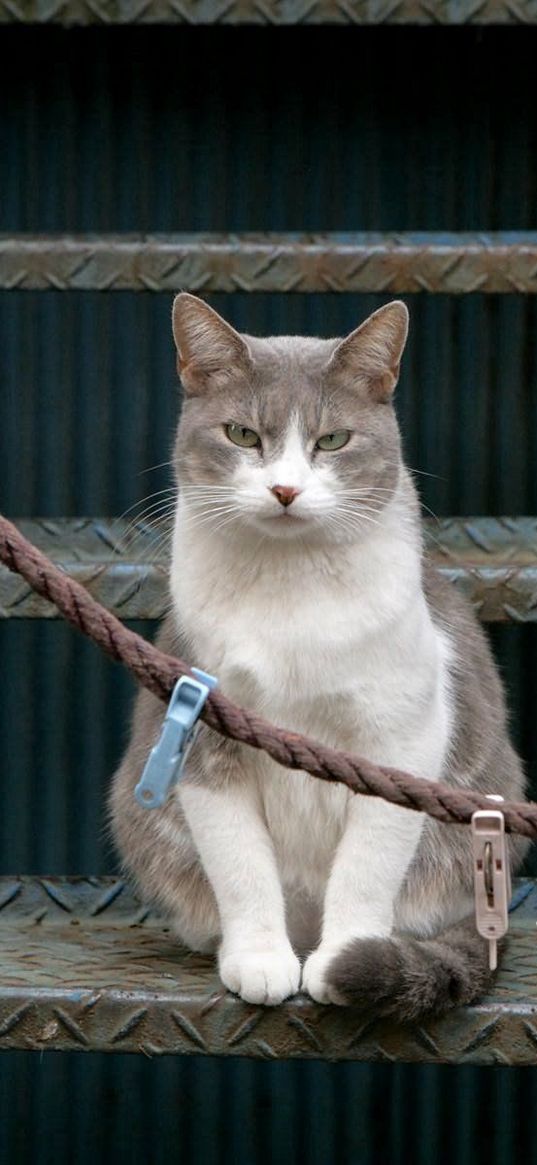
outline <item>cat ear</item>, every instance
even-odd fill
[[[356,381],[366,382],[370,391],[378,401],[389,401],[398,380],[400,363],[407,338],[409,318],[408,310],[402,301],[394,301],[377,310],[337,346],[330,363],[332,367],[340,369]]]
[[[188,293],[180,293],[175,299],[172,311],[172,328],[177,351],[177,369],[186,391],[201,391],[210,376],[216,373],[228,374],[239,366],[249,364],[249,352],[245,341],[230,325],[202,300]]]

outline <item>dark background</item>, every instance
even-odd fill
[[[175,28],[112,29],[2,28],[0,86],[0,232],[250,230],[537,230],[537,104],[535,97],[536,28]],[[5,1053],[0,1059],[0,1159],[17,1165],[95,1162],[215,1165],[310,1161],[346,1165],[477,1161],[505,1165],[516,1153],[537,1162],[534,1122],[537,1078],[531,1070],[414,1067],[386,1065],[270,1064],[218,1060]],[[144,471],[168,458],[178,404],[169,321],[171,296],[146,293],[34,293],[0,292],[0,508],[10,516],[116,515],[168,483],[166,469]],[[537,510],[537,302],[532,296],[407,296],[413,327],[397,398],[409,464],[419,470],[423,502],[439,515],[533,513]],[[0,626],[1,873],[106,873],[115,867],[105,834],[103,807],[111,773],[127,736],[131,681],[62,624],[13,620]],[[342,334],[386,299],[379,295],[234,295],[209,298],[236,325],[248,331]],[[493,640],[509,689],[514,734],[532,775],[536,758],[535,628],[494,628]]]

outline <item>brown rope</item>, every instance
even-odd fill
[[[445,823],[468,824],[475,809],[490,809],[491,802],[476,793],[419,778],[399,770],[376,765],[361,757],[323,745],[304,736],[277,728],[254,713],[233,703],[217,689],[209,695],[201,717],[207,725],[221,734],[262,750],[283,766],[304,771],[323,780],[343,783],[355,793],[378,796],[403,807],[424,812]],[[0,558],[10,570],[21,575],[37,593],[53,603],[70,623],[92,639],[115,660],[124,663],[133,673],[137,680],[165,702],[179,676],[192,674],[187,663],[163,653],[141,637],[122,625],[118,619],[96,601],[81,584],[70,578],[22,535],[12,523],[0,515]],[[507,831],[531,837],[537,837],[537,803],[505,803],[501,805]]]

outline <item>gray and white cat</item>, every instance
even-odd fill
[[[408,312],[401,301],[382,307],[344,340],[285,337],[261,339],[239,334],[201,300],[183,293],[174,300],[173,327],[185,400],[175,448],[177,495],[170,583],[172,608],[157,642],[217,676],[223,692],[278,724],[408,772],[520,800],[525,785],[520,763],[509,741],[501,682],[482,631],[468,605],[430,569],[423,551],[419,505],[410,472],[405,468],[392,400],[407,334]],[[420,814],[285,770],[263,754],[202,729],[188,760],[186,775],[160,812],[139,808],[132,793],[165,714],[163,704],[144,690],[137,700],[131,742],[114,781],[111,804],[113,830],[126,868],[144,895],[165,909],[179,938],[194,950],[216,950],[222,983],[252,1003],[277,1004],[302,988],[319,1002],[347,1003],[409,1020],[476,998],[489,982],[486,943],[474,932],[469,830],[440,824]],[[521,858],[524,842],[510,841],[512,860]]]

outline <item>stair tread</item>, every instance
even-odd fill
[[[320,1006],[301,994],[274,1009],[244,1003],[221,987],[213,959],[183,950],[163,920],[142,905],[128,885],[115,878],[61,878],[5,877],[0,879],[0,1049],[141,1051],[149,1055],[166,1053],[252,1056],[262,1058],[325,1058],[329,1060],[396,1060],[409,1062],[536,1065],[537,1061],[537,883],[524,879],[527,893],[512,914],[508,945],[493,991],[480,1002],[419,1025],[404,1025],[360,1015],[351,1009]]]

